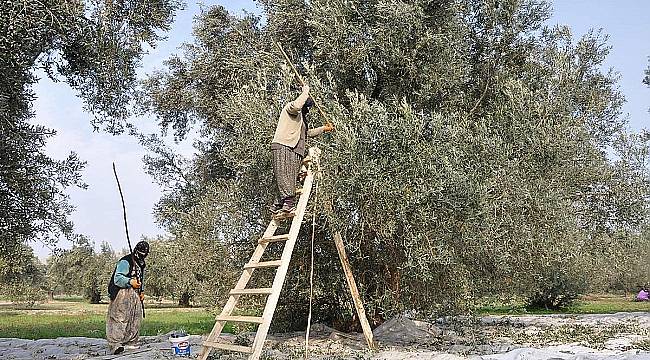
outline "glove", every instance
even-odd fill
[[[133,289],[139,289],[141,286],[140,280],[139,282],[137,278],[132,278],[129,282],[129,283]]]
[[[334,130],[334,125],[332,123],[328,122],[324,127],[323,131],[326,132],[330,132]]]
[[[141,292],[139,293],[139,297],[142,303],[143,300],[144,302],[144,297],[145,297],[143,292]]]

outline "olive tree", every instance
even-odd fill
[[[47,271],[48,283],[52,292],[57,294],[78,295],[93,304],[100,303],[103,297],[107,296],[107,286],[118,258],[107,242],[102,243],[101,252],[96,252],[92,243],[85,239],[70,249],[64,250],[50,257],[47,263]]]
[[[265,210],[275,195],[269,146],[280,109],[299,94],[296,79],[274,43],[280,40],[311,86],[313,94],[337,129],[314,142],[324,151],[312,213],[317,217],[316,235],[316,320],[341,324],[352,313],[331,236],[335,230],[343,233],[370,318],[374,323],[403,310],[417,310],[424,316],[469,310],[484,295],[525,296],[533,306],[557,307],[567,304],[589,285],[590,260],[604,260],[603,249],[616,232],[640,230],[647,212],[647,171],[623,165],[647,148],[645,141],[626,143],[625,118],[620,115],[624,99],[617,87],[617,74],[600,70],[609,50],[604,34],[591,31],[575,42],[568,27],[543,27],[551,12],[547,1],[328,1],[260,0],[265,20],[250,14],[238,19],[219,6],[209,8],[197,18],[194,43],[184,45],[184,55],[170,57],[165,68],[146,79],[141,95],[141,111],[154,113],[163,132],[171,131],[180,139],[195,127],[200,134],[194,159],[181,159],[152,137],[144,140],[154,154],[146,159],[150,172],[168,187],[156,210],[160,222],[173,230],[200,226],[210,230],[238,268],[245,263],[270,217]],[[310,228],[305,225],[297,245],[277,317],[304,322],[296,314],[307,310]],[[308,120],[313,127],[328,120],[311,113]],[[615,151],[620,161],[609,159],[607,151]],[[625,191],[625,184],[635,184],[634,191]]]
[[[179,306],[205,305],[212,306],[216,299],[226,295],[235,280],[234,273],[230,267],[230,258],[224,253],[224,249],[218,241],[207,237],[193,235],[188,232],[183,236],[160,237],[155,239],[149,239],[151,251],[147,259],[147,273],[145,284],[147,294],[159,299],[173,299],[177,301]]]
[[[40,262],[34,254],[32,249],[25,245],[18,247],[14,257],[7,260],[5,264],[0,264],[0,275],[5,279],[0,294],[14,302],[27,305],[32,306],[37,302],[47,300],[48,290],[46,279],[46,266]]]
[[[33,123],[32,103],[36,96],[32,87],[38,80],[36,73],[39,69],[54,81],[64,81],[74,89],[84,101],[86,110],[96,115],[93,121],[94,126],[117,134],[125,129],[129,106],[137,83],[136,72],[147,46],[154,46],[171,24],[175,11],[180,5],[179,1],[171,0],[152,2],[130,1],[68,0],[38,1],[5,0],[0,2],[0,127],[0,206],[3,210],[0,214],[0,261],[9,261],[14,256],[19,256],[21,246],[34,241],[40,241],[51,246],[62,236],[74,241],[76,237],[69,215],[73,208],[64,189],[71,187],[86,187],[80,176],[85,164],[74,152],[61,161],[46,155],[45,146],[48,139],[55,135],[56,131]],[[7,283],[10,279],[0,277],[0,282]]]

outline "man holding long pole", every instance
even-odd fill
[[[106,323],[106,335],[110,352],[114,354],[120,354],[126,349],[136,349],[141,323],[143,316],[143,299],[145,260],[149,252],[149,244],[144,241],[139,241],[131,253],[122,257],[118,262],[109,283],[108,289],[110,300]]]
[[[130,253],[122,257],[117,264],[109,282],[108,289],[110,300],[106,323],[106,335],[110,351],[114,354],[120,354],[126,349],[138,348],[137,344],[141,322],[145,315],[144,308],[144,283],[145,259],[149,252],[149,244],[145,241],[141,241],[132,249],[129,235],[125,202],[115,165],[113,162],[113,170],[120,195],[122,206],[126,237]]]

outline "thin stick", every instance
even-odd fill
[[[123,195],[121,187],[118,176],[116,170],[115,164],[113,161],[113,170],[118,187],[121,199],[123,211],[123,215],[126,234],[127,241],[129,248],[130,253],[133,254],[128,229],[127,218],[125,204]]]
[[[279,42],[275,42],[276,45],[282,53],[294,72],[298,79],[301,85],[305,86],[305,82],[304,80],[299,73],[284,50],[283,49]],[[328,124],[332,124],[332,123],[327,115],[316,101],[312,98],[313,101],[320,113],[327,122]]]
[[[123,215],[126,234],[127,240],[128,245],[131,256],[131,262],[135,267],[136,265],[133,255],[133,252],[129,236],[127,218],[125,204],[123,194],[119,180],[116,170],[114,161],[112,164],[114,173],[121,199],[123,211]],[[143,300],[141,299],[142,310],[143,318],[145,317],[145,310]],[[140,289],[135,292],[141,293]]]

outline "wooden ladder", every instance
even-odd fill
[[[249,360],[257,360],[260,356],[280,295],[288,269],[295,243],[299,233],[310,195],[314,178],[314,172],[320,151],[316,148],[311,148],[303,163],[306,168],[306,175],[295,212],[274,217],[270,222],[248,263],[244,266],[242,274],[234,288],[229,292],[229,298],[220,315],[215,318],[216,322],[211,332],[203,344],[203,350],[199,357],[200,360],[206,360],[212,349],[218,349],[246,353],[250,353]],[[226,322],[239,322],[259,324],[254,341],[251,347],[230,344],[217,341]],[[232,316],[233,311],[241,295],[268,295],[262,317],[246,316]],[[271,288],[246,288],[254,270],[260,268],[274,268],[278,268]],[[264,261],[259,261],[269,243],[285,241],[285,245],[280,260]],[[283,220],[293,218],[288,234],[275,235],[276,230]]]

